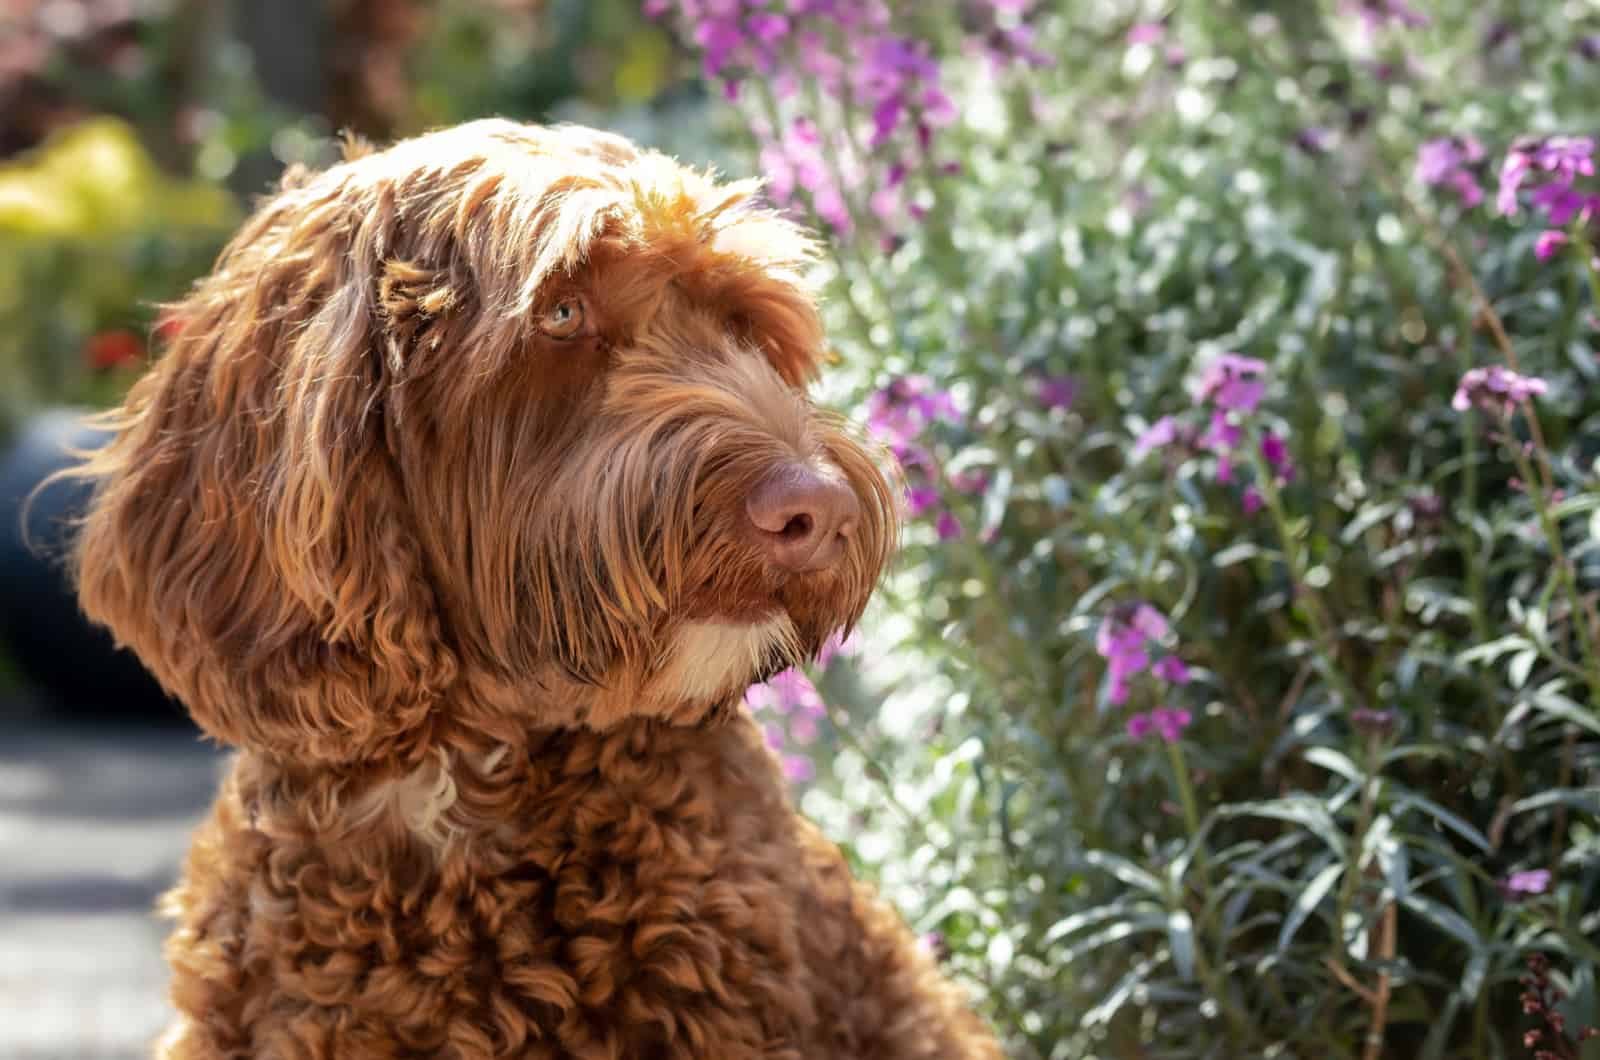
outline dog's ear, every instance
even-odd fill
[[[313,187],[287,190],[257,214],[224,253],[215,272],[173,309],[182,325],[167,353],[136,386],[112,419],[119,431],[110,446],[88,458],[80,473],[97,482],[73,554],[82,607],[136,653],[206,730],[222,740],[275,754],[327,761],[422,753],[433,707],[456,678],[457,663],[442,634],[439,606],[406,503],[399,469],[395,371],[404,355],[391,325],[422,273],[385,277],[378,263],[384,241],[368,230],[376,221]],[[444,306],[438,294],[410,298],[407,337]]]

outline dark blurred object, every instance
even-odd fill
[[[65,569],[67,533],[72,519],[81,512],[92,487],[85,481],[58,481],[40,491],[27,513],[26,538],[22,529],[25,499],[48,475],[73,463],[69,448],[91,449],[103,443],[109,435],[84,424],[81,411],[59,409],[45,412],[28,421],[0,462],[0,626],[0,632],[20,673],[58,709],[75,715],[176,720],[183,716],[182,707],[168,698],[132,654],[116,648],[106,631],[90,624],[80,612]]]

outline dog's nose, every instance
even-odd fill
[[[749,518],[772,563],[795,573],[823,570],[833,565],[843,555],[848,539],[855,531],[861,508],[854,493],[844,481],[799,463],[783,465],[759,483],[746,500]]]

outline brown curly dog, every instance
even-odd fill
[[[606,134],[484,121],[349,157],[323,174],[291,173],[179,306],[170,348],[112,416],[118,437],[79,471],[98,480],[74,555],[84,609],[134,650],[211,734],[240,750],[165,909],[179,921],[168,947],[178,1019],[158,1048],[165,1058],[842,1058],[998,1058],[999,1046],[897,916],[851,876],[839,853],[790,804],[781,774],[740,701],[746,686],[804,658],[860,616],[896,536],[891,487],[844,424],[812,407],[804,390],[824,351],[818,316],[799,276],[810,248],[793,225],[752,203],[753,184],[724,184]]]

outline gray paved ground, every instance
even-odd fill
[[[52,721],[19,705],[0,700],[0,1060],[127,1060],[148,1055],[148,1044],[167,1022],[166,973],[159,950],[167,926],[151,914],[155,897],[173,880],[191,829],[209,804],[222,759],[187,730],[170,726],[116,726]]]

